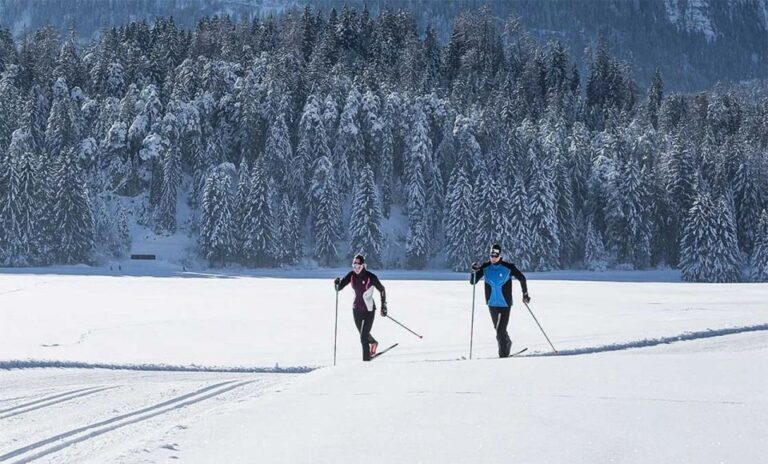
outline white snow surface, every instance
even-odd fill
[[[352,289],[339,293],[337,365],[333,366],[335,299],[331,278],[346,270],[236,274],[224,272],[195,273],[157,267],[150,277],[126,265],[126,275],[112,275],[108,269],[73,267],[0,274],[0,462],[123,463],[185,462],[198,463],[513,463],[756,463],[768,456],[768,370],[768,284],[693,284],[674,282],[674,272],[530,274],[531,308],[561,355],[555,356],[527,309],[520,302],[517,282],[509,330],[516,348],[529,347],[527,353],[512,359],[497,359],[495,335],[479,286],[476,293],[473,359],[468,361],[472,289],[462,273],[381,272],[391,316],[424,336],[420,339],[379,315],[372,329],[382,348],[399,341],[399,346],[371,363],[362,363],[358,336],[351,316]],[[578,280],[601,274],[604,281]]]

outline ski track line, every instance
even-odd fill
[[[60,393],[33,401],[18,405],[4,410],[0,410],[0,414],[2,414],[13,411],[18,409],[23,408],[44,402],[52,400],[65,396],[92,389],[98,387],[90,387],[82,388]]]
[[[215,373],[237,373],[300,374],[309,373],[318,367],[306,366],[278,367],[214,367],[191,365],[192,366],[157,364],[127,364],[93,363],[70,361],[40,360],[0,360],[0,370],[52,368],[69,369],[95,369],[164,372],[192,372]]]
[[[249,381],[236,383],[236,381],[226,381],[204,387],[189,393],[131,412],[123,414],[98,422],[71,430],[25,446],[9,452],[0,457],[0,463],[31,451],[81,433],[96,429],[85,435],[58,444],[53,447],[31,456],[21,459],[18,463],[27,462],[59,450],[70,445],[124,426],[151,418],[156,416],[206,399],[226,392],[253,382]],[[132,417],[136,417],[130,421],[120,422]]]
[[[0,413],[4,413],[9,411],[13,411],[10,414],[0,414],[0,419],[4,419],[40,409],[69,401],[78,398],[95,394],[106,390],[110,390],[118,387],[92,387],[90,388],[85,388],[71,392],[65,393],[29,403],[11,408],[4,411],[0,411]],[[21,408],[25,408],[20,411],[17,410]],[[77,393],[73,395],[72,393]]]
[[[519,357],[569,356],[577,355],[592,354],[615,351],[621,351],[629,349],[644,348],[684,341],[690,341],[723,336],[768,330],[768,324],[761,324],[757,325],[720,329],[710,329],[702,331],[690,332],[675,336],[652,339],[646,339],[630,342],[590,347],[578,348],[562,350],[557,353],[549,352],[540,352],[518,356]]]
[[[576,348],[561,350],[557,353],[551,352],[535,352],[528,354],[522,354],[510,357],[517,358],[559,356],[569,356],[593,354],[616,351],[621,351],[632,349],[653,347],[659,345],[686,341],[690,341],[760,331],[768,331],[768,324],[763,324],[722,329],[710,329],[702,331],[692,332],[687,332],[680,335],[664,337],[652,339],[646,339],[628,342],[590,347]],[[469,359],[463,356],[459,358],[429,359],[421,361],[405,361],[408,362],[443,362],[464,361]],[[508,358],[486,357],[476,358],[473,359],[506,359]]]
[[[14,462],[13,464],[24,464],[48,455],[70,446],[90,439],[120,428],[136,423],[150,419],[156,416],[164,414],[205,400],[244,386],[255,381],[246,381],[237,383],[193,399],[176,404],[171,407],[152,412],[151,414],[141,416],[131,420],[93,431],[83,436],[62,442],[52,447],[35,454]]]

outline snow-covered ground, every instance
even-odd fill
[[[390,463],[628,462],[759,463],[768,455],[768,370],[768,284],[690,284],[674,282],[674,272],[602,274],[620,282],[580,280],[578,272],[530,276],[531,307],[562,356],[549,356],[549,346],[524,306],[515,304],[509,328],[516,347],[530,347],[522,357],[494,360],[496,346],[490,318],[477,292],[473,361],[467,360],[473,291],[463,275],[448,273],[380,273],[387,288],[390,315],[425,336],[419,340],[391,321],[377,317],[373,331],[383,347],[398,341],[401,345],[372,363],[361,363],[357,335],[351,316],[351,289],[339,297],[338,365],[333,367],[335,296],[330,278],[342,270],[239,276],[224,272],[183,272],[170,268],[139,268],[139,264],[113,269],[71,268],[0,274],[0,462],[173,462]]]

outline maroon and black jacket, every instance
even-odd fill
[[[377,289],[380,293],[382,304],[386,301],[385,288],[381,283],[378,277],[364,268],[358,275],[351,271],[340,280],[338,287],[339,291],[344,288],[347,284],[351,284],[355,292],[355,298],[353,306],[354,311],[375,311],[376,307],[373,297],[373,288]]]

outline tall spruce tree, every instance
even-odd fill
[[[55,259],[59,262],[66,264],[82,263],[89,262],[94,245],[94,219],[83,173],[77,163],[75,149],[70,149],[69,153],[59,157],[55,162],[52,180],[55,199],[53,206],[53,231]]]
[[[351,254],[363,253],[373,266],[380,264],[381,251],[383,244],[383,235],[380,227],[382,216],[378,194],[373,177],[373,171],[367,163],[356,177],[352,202],[351,217],[349,226],[350,240],[350,250]]]
[[[476,241],[476,224],[474,219],[476,207],[473,202],[472,187],[465,169],[461,165],[457,165],[452,172],[449,182],[446,203],[445,223],[444,227],[446,236],[446,250],[448,257],[448,264],[455,271],[467,270],[469,264],[474,257],[474,245]]]
[[[200,219],[200,246],[202,255],[213,265],[221,265],[226,263],[234,253],[235,241],[235,228],[232,213],[233,209],[231,179],[226,166],[222,165],[212,171],[206,179],[203,195],[202,208]]]
[[[241,239],[242,237],[242,252],[248,264],[261,267],[270,265],[275,255],[275,228],[269,189],[270,179],[266,165],[265,156],[259,156],[254,163],[251,174],[249,195],[247,196],[243,211]]]
[[[754,282],[768,282],[768,210],[764,209],[761,214],[751,258],[751,264],[750,279]]]
[[[329,158],[321,157],[315,164],[314,174],[310,186],[310,195],[312,226],[314,245],[313,255],[320,264],[327,266],[334,264],[338,257],[336,243],[339,235],[340,219],[340,206],[339,193],[334,174],[333,166]]]

